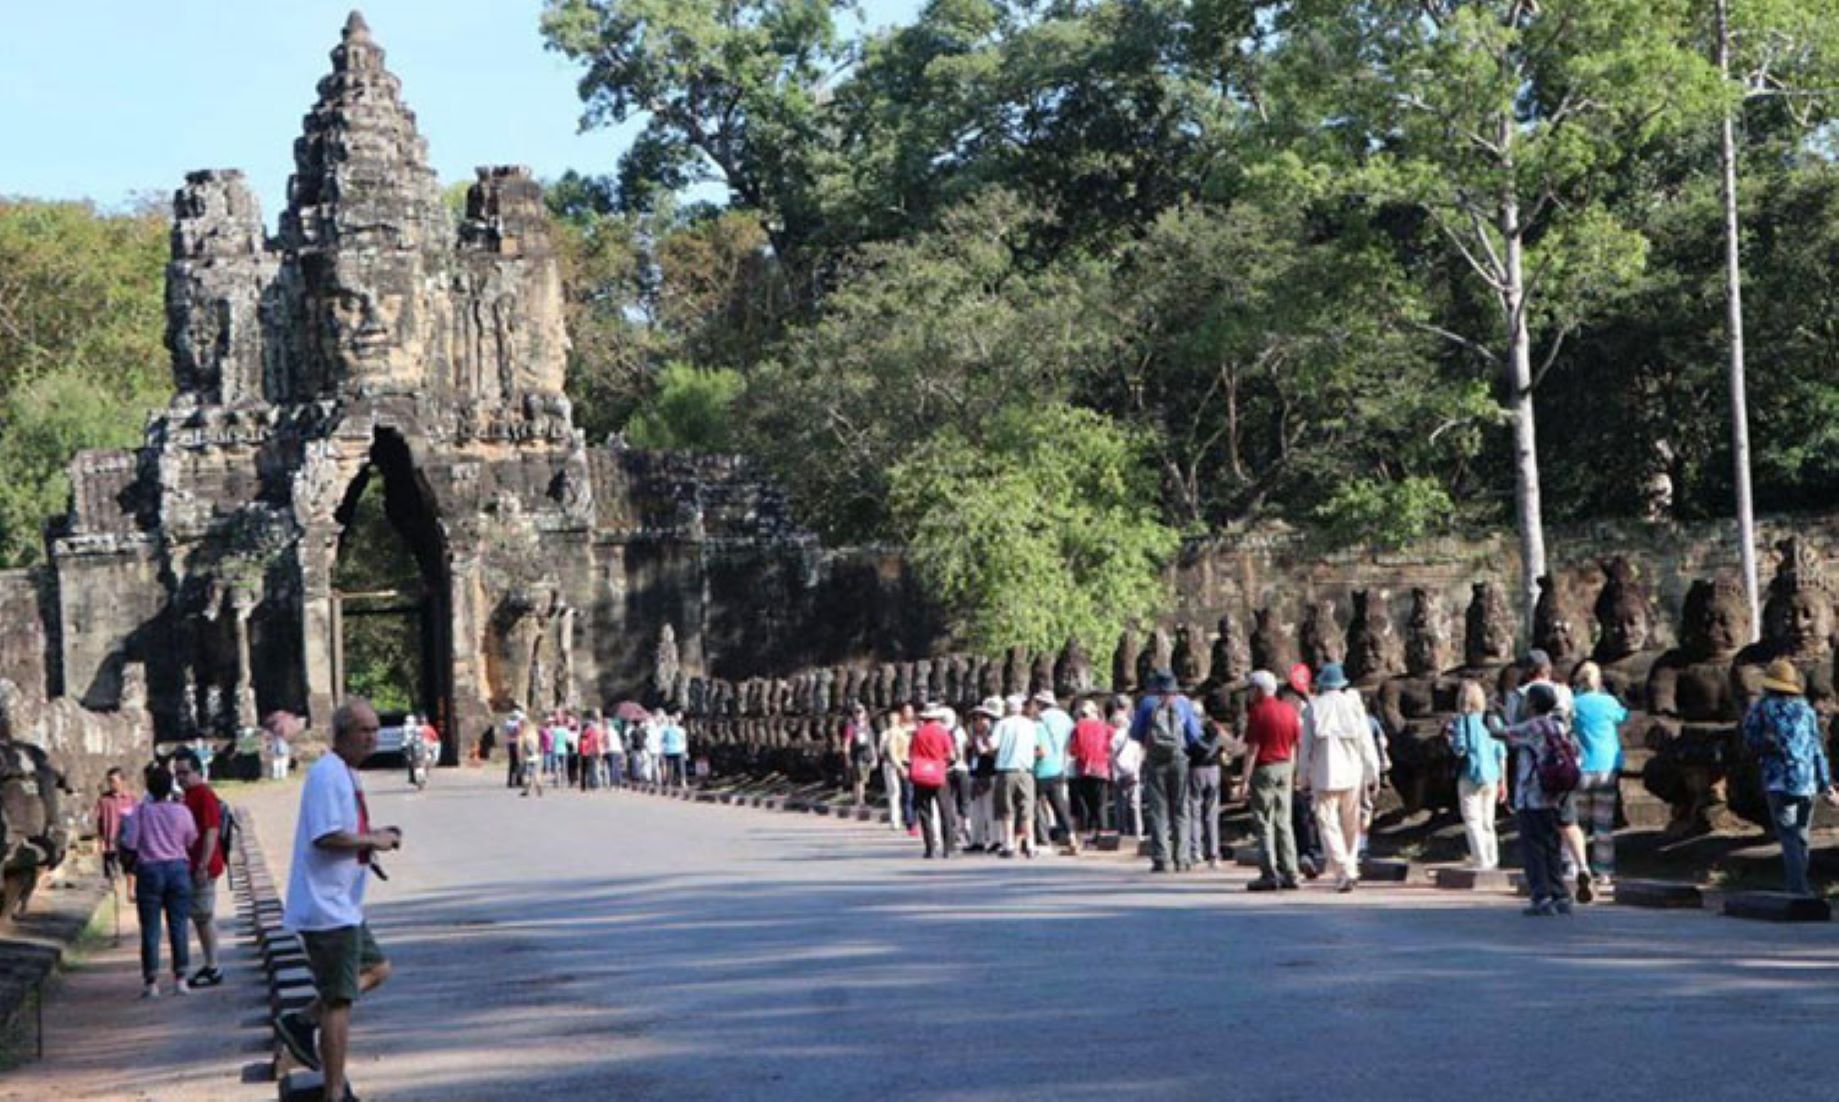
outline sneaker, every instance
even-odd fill
[[[220,969],[214,966],[206,966],[193,975],[189,981],[189,986],[194,989],[217,986],[223,982],[224,976]]]
[[[1356,886],[1356,881],[1349,878],[1342,878],[1336,883],[1335,891],[1341,894],[1345,894],[1353,892]]]
[[[1559,915],[1572,915],[1574,912],[1572,901],[1567,899],[1559,899],[1554,901],[1553,905],[1555,912]]]
[[[1287,878],[1279,881],[1279,886],[1280,890],[1291,891],[1300,890],[1299,882],[1293,878]]]
[[[1314,880],[1319,877],[1321,871],[1317,862],[1311,856],[1303,856],[1299,861],[1299,869],[1307,879]]]
[[[1219,869],[1219,863],[1217,858],[1209,858],[1206,863],[1207,867],[1210,871]]]
[[[1169,872],[1167,864],[1161,861],[1153,861],[1149,872],[1160,874]]]
[[[1010,848],[1003,848],[998,851],[998,857],[1005,859],[1013,859],[1015,856],[1015,851]]]
[[[144,1000],[154,1000],[159,998],[160,992],[157,983],[151,982],[147,982],[143,987],[140,998]]]
[[[1557,912],[1552,900],[1536,900],[1522,911],[1523,916],[1534,917],[1545,917],[1554,916]]]
[[[1279,889],[1279,882],[1269,878],[1260,877],[1248,883],[1245,888],[1249,892],[1271,892]]]
[[[288,1011],[274,1016],[273,1023],[276,1036],[295,1060],[310,1070],[320,1070],[321,1064],[317,1052],[317,1027],[294,1011]]]
[[[1576,902],[1583,904],[1589,904],[1594,901],[1595,895],[1592,884],[1592,876],[1587,872],[1579,872],[1576,881]]]
[[[176,995],[186,995],[192,992],[192,988],[188,981],[182,977],[175,977],[173,985],[173,993]]]

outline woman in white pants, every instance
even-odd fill
[[[1497,808],[1505,803],[1505,790],[1502,782],[1506,759],[1506,745],[1491,736],[1485,719],[1486,697],[1480,683],[1465,679],[1458,688],[1458,715],[1451,720],[1446,732],[1452,751],[1458,762],[1458,783],[1459,805],[1467,836],[1472,866],[1480,871],[1499,868],[1499,847],[1496,825]]]

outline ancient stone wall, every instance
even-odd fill
[[[37,570],[0,570],[0,624],[4,624],[4,631],[0,631],[0,678],[12,682],[26,692],[42,698],[48,694],[49,676],[47,661],[50,650],[45,621],[44,589],[47,581],[45,573]]]
[[[1355,589],[1384,592],[1394,621],[1402,624],[1410,612],[1411,590],[1421,587],[1437,595],[1448,615],[1460,617],[1474,581],[1491,578],[1512,589],[1519,574],[1517,540],[1506,530],[1480,538],[1428,540],[1386,551],[1358,547],[1325,551],[1300,533],[1273,526],[1188,544],[1172,573],[1176,601],[1167,622],[1187,620],[1210,623],[1226,612],[1250,624],[1257,609],[1270,608],[1293,623],[1300,622],[1307,601],[1332,599],[1344,624],[1350,613]],[[1588,611],[1604,581],[1602,561],[1617,554],[1629,557],[1657,604],[1656,643],[1673,644],[1688,590],[1695,579],[1736,573],[1738,566],[1734,522],[1693,525],[1650,525],[1630,521],[1547,528],[1547,543],[1553,575],[1565,605],[1583,611],[1583,643],[1586,650],[1595,628]],[[1765,550],[1789,535],[1799,534],[1839,571],[1839,514],[1759,517],[1759,544]],[[1763,582],[1769,566],[1764,553]]]

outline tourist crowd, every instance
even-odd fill
[[[608,718],[597,711],[585,717],[560,709],[541,719],[531,718],[520,709],[512,712],[503,722],[502,735],[507,751],[506,787],[520,789],[522,794],[542,796],[546,788],[576,788],[582,791],[610,789],[628,783],[659,783],[679,787],[688,786],[690,773],[688,736],[680,716],[664,711],[642,714],[634,711]]]
[[[233,820],[209,783],[199,753],[184,746],[163,762],[150,763],[142,773],[143,796],[138,799],[128,790],[123,770],[110,768],[95,810],[95,823],[103,855],[104,872],[111,885],[123,884],[139,918],[142,998],[158,997],[162,925],[168,935],[173,994],[183,994],[222,983],[215,915],[218,882],[222,879]],[[196,934],[203,965],[188,977],[191,935]]]
[[[1241,704],[1230,732],[1178,689],[1171,674],[1160,670],[1139,698],[1081,699],[1072,715],[1051,691],[986,699],[963,718],[947,705],[905,706],[888,714],[879,729],[860,705],[840,732],[838,748],[859,806],[879,777],[893,828],[921,839],[925,858],[948,858],[959,852],[1031,857],[1061,849],[1075,856],[1108,832],[1147,837],[1151,872],[1179,872],[1221,860],[1219,824],[1223,796],[1246,804],[1258,842],[1260,874],[1247,888],[1282,892],[1326,873],[1341,893],[1358,885],[1379,795],[1390,768],[1386,730],[1337,663],[1315,670],[1296,664],[1283,679],[1261,669],[1230,690]],[[1575,902],[1590,903],[1616,873],[1615,829],[1627,712],[1592,661],[1579,664],[1561,684],[1546,653],[1534,649],[1519,662],[1517,684],[1503,692],[1466,679],[1457,688],[1458,712],[1442,732],[1456,765],[1458,801],[1472,869],[1500,868],[1499,819],[1510,811],[1532,900],[1527,915],[1570,914]],[[1742,728],[1744,743],[1760,762],[1772,821],[1782,847],[1787,891],[1806,894],[1811,804],[1820,795],[1839,806],[1814,712],[1790,662],[1772,664]]]

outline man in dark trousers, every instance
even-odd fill
[[[1165,669],[1154,672],[1147,691],[1137,703],[1129,734],[1144,750],[1143,783],[1147,796],[1146,816],[1150,833],[1152,872],[1182,871],[1187,868],[1186,810],[1189,755],[1201,742],[1204,730],[1192,701],[1180,692],[1173,673]]]

